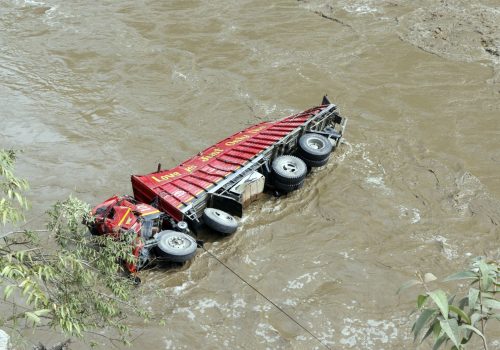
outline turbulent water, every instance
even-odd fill
[[[31,227],[43,222],[42,212],[52,203],[72,193],[93,204],[117,193],[131,193],[129,175],[152,172],[160,161],[164,167],[173,166],[219,140],[253,123],[282,117],[318,104],[325,92],[349,119],[345,141],[325,168],[315,172],[300,190],[282,198],[267,197],[249,207],[235,236],[221,239],[206,232],[207,248],[332,349],[397,349],[417,347],[409,333],[417,290],[395,295],[397,288],[419,270],[441,277],[465,267],[469,257],[485,254],[498,257],[500,243],[500,3],[496,0],[391,1],[387,0],[295,1],[164,1],[0,0],[0,146],[25,150],[18,159],[18,172],[31,182]],[[133,320],[134,348],[154,349],[323,349],[321,344],[208,255],[200,252],[194,261],[181,269],[145,271],[140,296],[151,311],[165,318],[166,325]],[[45,331],[25,334],[34,342],[53,343],[64,336]],[[500,333],[492,329],[490,349],[500,348]],[[85,343],[74,342],[71,348],[86,349]],[[92,339],[107,347],[100,336]],[[455,293],[454,285],[441,285]]]

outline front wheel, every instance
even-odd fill
[[[157,237],[159,254],[161,257],[173,262],[178,262],[182,263],[189,260],[194,257],[197,248],[197,244],[194,238],[181,232],[170,230],[166,230],[158,233]]]

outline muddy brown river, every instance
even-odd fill
[[[130,175],[154,171],[158,162],[170,168],[210,145],[251,124],[280,117],[317,105],[325,92],[349,119],[344,142],[324,169],[316,171],[300,190],[280,199],[269,196],[253,204],[244,215],[236,235],[222,239],[205,232],[206,248],[238,273],[332,349],[416,349],[410,330],[417,289],[396,295],[396,290],[418,270],[442,277],[465,267],[470,257],[487,254],[498,259],[500,252],[500,1],[496,0],[390,1],[386,0],[294,1],[241,0],[237,1],[164,1],[0,0],[0,147],[25,150],[18,158],[18,173],[31,182],[29,226],[41,225],[46,207],[72,193],[93,205],[114,194],[131,193]],[[144,271],[139,296],[147,308],[166,319],[166,325],[132,319],[135,349],[324,349],[317,341],[206,253],[200,251],[192,263],[180,269]],[[25,335],[33,342],[54,343],[63,336],[45,329]],[[500,333],[491,322],[490,349],[500,349]],[[89,346],[75,340],[71,349],[85,349]],[[112,346],[96,335],[100,349]],[[449,292],[456,292],[456,284],[443,285]]]

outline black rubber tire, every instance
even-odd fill
[[[325,136],[312,133],[302,135],[300,138],[298,144],[298,153],[301,158],[316,161],[327,159],[332,151],[333,147],[330,141]]]
[[[238,223],[235,218],[231,215],[221,210],[213,208],[205,208],[203,215],[203,220],[206,225],[213,230],[224,235],[230,235],[237,231]]]
[[[299,189],[303,186],[304,182],[304,181],[301,182],[297,184],[286,184],[276,181],[273,182],[275,189],[282,193],[287,193],[292,192]]]
[[[274,181],[284,184],[288,184],[293,185],[301,183],[304,179],[307,174],[307,167],[305,163],[299,158],[291,155],[284,155],[278,157],[274,159],[271,165],[273,177]]]
[[[101,235],[97,229],[98,228],[94,225],[90,225],[89,227],[88,225],[89,231],[93,236],[97,236]]]
[[[166,230],[158,233],[156,237],[157,241],[158,241],[157,252],[163,259],[167,259],[170,261],[183,263],[193,258],[196,253],[197,245],[196,240],[192,237],[181,232],[170,230]]]
[[[329,157],[326,158],[322,160],[313,160],[302,158],[302,159],[307,166],[311,168],[314,168],[323,166],[328,163]]]

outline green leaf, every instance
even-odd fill
[[[34,311],[34,314],[38,316],[44,316],[50,313],[52,311],[49,309],[42,309]]]
[[[416,340],[420,332],[427,322],[434,317],[436,317],[438,313],[438,309],[424,309],[421,313],[414,325],[414,326],[412,330],[414,334],[414,340]]]
[[[483,291],[488,290],[490,285],[491,280],[489,278],[489,269],[488,265],[483,261],[485,260],[482,260],[478,262],[478,266],[480,270],[481,274],[481,288],[479,288]]]
[[[429,335],[433,333],[434,329],[434,327],[437,325],[435,324],[439,325],[439,319],[438,321],[436,317],[435,319],[431,325],[429,327],[427,331],[423,337],[422,336],[421,343],[429,336]]]
[[[441,335],[442,331],[441,326],[439,322],[439,320],[436,320],[438,321],[434,323],[433,328],[433,334],[435,338],[437,338]]]
[[[453,305],[449,305],[449,309],[450,311],[455,313],[456,314],[464,321],[469,324],[471,324],[471,320],[470,318],[464,311]]]
[[[41,320],[40,319],[38,316],[31,312],[25,312],[25,316],[34,323],[36,324],[40,323]]]
[[[474,325],[482,318],[482,315],[481,314],[476,312],[477,313],[473,313],[470,318],[471,320],[471,325],[475,326]]]
[[[4,290],[4,300],[8,299],[10,295],[11,295],[13,291],[15,286],[13,285],[7,285]]]
[[[433,300],[439,308],[444,318],[447,319],[449,310],[447,297],[445,292],[439,289],[438,290],[432,291],[427,294],[433,299]]]
[[[443,334],[443,335],[438,338],[435,343],[432,349],[433,350],[438,350],[441,346],[448,338],[447,336]]]
[[[422,284],[422,282],[418,280],[410,280],[406,282],[397,290],[396,294],[398,294],[402,291],[413,286],[418,284]]]
[[[486,298],[484,299],[483,300],[483,305],[492,309],[496,309],[500,310],[500,301],[494,299]]]
[[[465,297],[464,297],[458,302],[458,306],[460,309],[464,309],[465,307],[466,306],[467,306],[469,301],[467,296]]]
[[[417,308],[420,309],[421,309],[421,308],[424,304],[428,297],[428,295],[419,295],[417,299]]]
[[[479,294],[479,290],[475,288],[470,288],[469,291],[468,295],[469,303],[469,308],[470,310],[474,310]]]
[[[478,279],[478,275],[475,273],[471,271],[460,271],[462,272],[455,273],[443,279],[443,281],[450,281],[468,279]]]
[[[485,339],[485,338],[481,331],[475,327],[468,325],[462,325],[462,327],[463,327],[470,330],[474,332],[480,336],[481,336],[481,338]]]
[[[459,347],[460,342],[459,335],[458,324],[456,320],[457,319],[448,319],[446,320],[440,320],[440,323],[441,327],[448,337],[453,343],[458,349]]]

